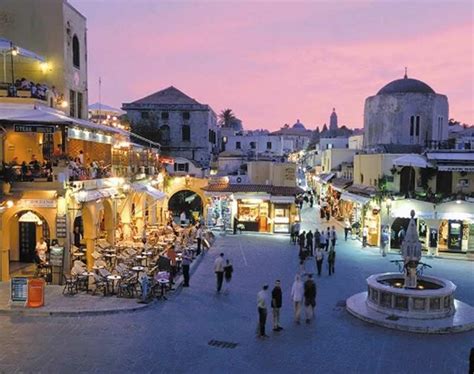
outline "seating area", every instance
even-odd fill
[[[127,240],[122,240],[112,245],[104,239],[98,239],[92,256],[93,266],[87,267],[85,248],[73,247],[71,252],[72,266],[69,274],[64,276],[64,285],[63,294],[71,296],[81,292],[85,292],[95,295],[145,299],[158,298],[166,299],[166,293],[173,289],[174,280],[180,275],[182,259],[186,256],[193,261],[199,254],[196,243],[197,228],[193,226],[183,228],[173,223],[169,226],[157,226],[147,227],[145,235]],[[211,244],[214,238],[212,232],[204,232],[206,246]]]

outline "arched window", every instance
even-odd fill
[[[190,131],[190,126],[188,125],[183,125],[182,128],[182,141],[190,141],[191,136]]]
[[[164,125],[160,127],[160,140],[163,145],[165,145],[169,144],[170,140],[170,128],[168,125]]]
[[[73,65],[78,68],[80,67],[80,49],[79,40],[77,36],[78,35],[74,35],[72,41],[72,47],[73,61]]]

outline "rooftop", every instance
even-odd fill
[[[174,104],[183,105],[203,105],[198,102],[192,98],[183,93],[183,92],[172,86],[167,88],[156,92],[133,102],[130,104],[143,104],[166,105],[176,105]]]

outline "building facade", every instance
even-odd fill
[[[123,104],[123,108],[126,112],[133,132],[160,143],[164,154],[174,157],[182,157],[192,161],[202,168],[209,169],[212,161],[216,158],[219,151],[219,132],[215,113],[209,105],[201,104],[174,87],[169,87],[165,89],[130,103]]]

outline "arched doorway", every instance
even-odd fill
[[[35,211],[27,210],[17,212],[11,219],[9,229],[11,251],[10,256],[11,261],[21,263],[33,263],[35,259],[35,252],[36,244],[40,238],[44,238],[49,247],[50,243],[50,229],[47,221],[42,215]]]
[[[172,195],[168,202],[168,209],[171,213],[174,220],[179,220],[179,217],[182,212],[185,212],[186,218],[192,222],[198,220],[201,215],[202,217],[203,209],[203,202],[200,196],[196,192],[189,190],[181,190]]]
[[[404,195],[410,195],[414,193],[415,189],[415,171],[413,167],[407,166],[403,167],[400,173],[400,193]]]

